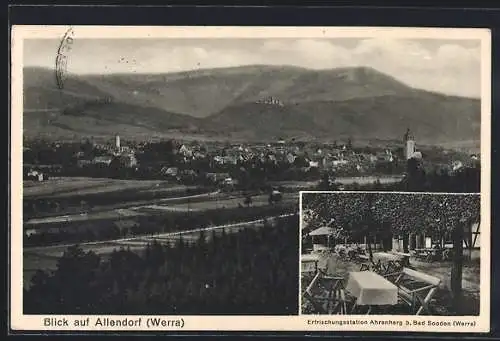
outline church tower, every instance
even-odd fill
[[[407,160],[411,158],[412,158],[416,151],[416,145],[415,140],[412,134],[411,133],[409,128],[408,128],[404,136],[405,152],[405,157]]]
[[[119,135],[116,135],[115,138],[115,146],[118,151],[119,151],[121,146],[120,143],[120,139]]]

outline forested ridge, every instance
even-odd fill
[[[24,294],[24,314],[193,314],[292,315],[298,312],[298,230],[298,215],[292,217],[280,219],[274,227],[267,226],[257,229],[245,229],[237,233],[214,235],[208,243],[203,234],[193,246],[181,240],[173,248],[167,245],[151,244],[140,254],[124,249],[116,250],[108,257],[104,258],[90,251],[86,253],[77,246],[70,247],[58,261],[57,269],[52,272],[38,271],[32,280],[32,285]]]

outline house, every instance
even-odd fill
[[[194,179],[195,178],[199,175],[198,174],[195,170],[191,169],[187,169],[180,172],[183,177],[188,178]]]
[[[224,158],[221,156],[217,155],[213,157],[213,161],[218,164],[223,164],[224,162]]]
[[[120,155],[120,162],[123,166],[127,168],[131,168],[136,167],[138,163],[136,158],[135,155],[131,154]]]
[[[460,161],[456,161],[452,162],[452,170],[455,171],[461,169],[463,167],[463,163]]]
[[[391,151],[387,150],[386,151],[382,153],[378,153],[376,157],[376,162],[393,162],[393,156]],[[420,152],[415,152],[414,155],[418,153]]]
[[[179,148],[178,153],[186,157],[191,157],[193,156],[193,152],[190,148],[185,145],[183,145]]]
[[[205,154],[200,151],[196,151],[195,153],[194,151],[193,157],[196,159],[203,159],[207,156]]]
[[[29,228],[25,230],[25,235],[26,237],[30,237],[30,236],[39,234],[39,231],[37,229],[33,228]]]
[[[215,183],[217,183],[224,180],[225,179],[230,178],[230,177],[229,173],[206,173],[206,178],[211,181]]]
[[[273,154],[268,154],[267,156],[267,160],[273,163],[276,163],[277,161],[277,159],[275,155]]]
[[[30,180],[38,181],[40,182],[46,179],[48,177],[41,172],[36,170],[32,170],[27,173],[27,178]]]
[[[423,157],[421,152],[419,151],[417,151],[412,154],[412,158],[419,160],[421,160]]]
[[[79,159],[83,158],[85,155],[86,154],[82,151],[79,151],[75,153],[74,156]]]
[[[96,165],[102,165],[109,166],[113,160],[113,157],[111,156],[97,156],[93,159],[92,163]]]
[[[238,161],[238,158],[236,156],[232,155],[228,155],[224,157],[223,158],[223,163],[226,164],[231,164],[236,165]]]
[[[283,102],[278,99],[273,97],[274,96],[270,96],[263,99],[256,101],[256,103],[265,104],[274,105],[282,107],[284,106]]]
[[[235,184],[235,182],[231,177],[227,177],[229,178],[226,178],[222,181],[223,185],[231,186]]]
[[[160,172],[161,172],[162,175],[167,176],[171,176],[173,177],[177,176],[178,172],[179,171],[177,167],[163,167]]]
[[[347,160],[343,160],[344,159],[340,160],[333,160],[332,162],[332,166],[335,167],[344,166],[348,164],[349,162]]]
[[[294,154],[290,153],[289,152],[286,156],[286,161],[287,159],[288,163],[293,164],[295,162],[296,156]]]
[[[86,167],[91,165],[93,163],[92,160],[84,159],[79,159],[81,160],[77,160],[77,166],[80,168]]]

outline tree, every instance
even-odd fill
[[[407,159],[407,169],[406,190],[411,191],[423,191],[425,187],[426,180],[426,176],[425,171],[421,166],[420,161],[414,158]]]
[[[461,304],[462,289],[461,284],[463,261],[463,238],[464,234],[463,229],[465,224],[471,224],[479,219],[480,205],[480,199],[479,195],[469,194],[458,195],[440,194],[422,194],[418,195],[412,194],[400,194],[391,194],[392,199],[387,201],[384,205],[384,209],[379,208],[377,211],[381,213],[381,218],[390,222],[394,230],[398,231],[406,236],[411,232],[415,232],[422,228],[431,233],[437,233],[440,237],[445,233],[451,233],[453,237],[454,253],[453,265],[451,271],[451,289],[454,300],[454,304],[458,309]]]
[[[324,172],[322,176],[320,181],[318,185],[318,190],[324,191],[335,190],[337,189],[335,183],[335,177],[334,173],[332,173]]]
[[[370,258],[373,258],[371,244],[373,237],[381,232],[381,228],[387,226],[378,223],[375,219],[372,210],[372,204],[375,199],[373,193],[361,193],[357,194],[347,193],[337,193],[333,194],[325,193],[308,193],[303,196],[303,204],[307,209],[311,209],[316,212],[310,214],[310,224],[318,226],[331,224],[332,220],[335,222],[333,226],[335,236],[349,236],[356,239],[366,236],[368,251]]]

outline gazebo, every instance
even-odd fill
[[[313,251],[317,251],[331,248],[331,237],[335,234],[335,230],[331,227],[327,226],[324,226],[310,232],[309,234],[312,238],[313,247]],[[325,242],[325,235],[326,237],[326,245]]]

